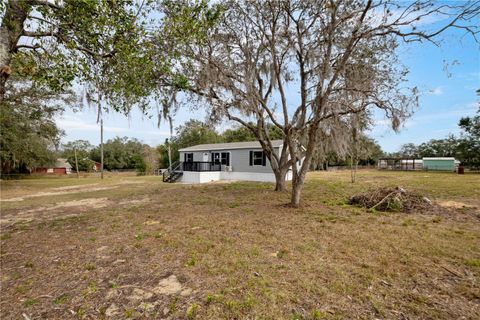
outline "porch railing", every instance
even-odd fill
[[[181,165],[183,171],[204,172],[209,171],[220,171],[221,169],[221,164],[219,163],[205,162],[193,161],[191,162],[182,162]]]
[[[181,164],[183,163],[176,161],[178,162],[175,162],[168,168],[162,173],[162,178],[163,182],[174,182],[182,175]]]

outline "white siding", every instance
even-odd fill
[[[232,172],[241,172],[272,173],[271,165],[268,159],[266,159],[266,165],[254,165],[250,166],[250,151],[263,151],[259,148],[257,149],[242,149],[222,150],[208,151],[180,152],[179,157],[180,161],[184,161],[184,153],[193,153],[193,161],[204,161],[203,157],[206,152],[208,155],[208,161],[212,160],[211,152],[230,152],[230,166],[232,166]],[[278,152],[278,149],[275,150]]]

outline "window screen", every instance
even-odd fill
[[[193,162],[193,153],[185,153],[184,156],[184,161],[187,162]]]
[[[229,166],[230,164],[230,153],[228,152],[214,152],[216,153],[212,153],[212,159],[214,163],[220,163],[220,164]]]
[[[264,152],[262,151],[250,151],[250,165],[261,165],[265,166],[266,162]]]

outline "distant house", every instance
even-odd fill
[[[460,163],[461,162],[452,157],[423,157],[422,159],[400,158],[387,157],[379,159],[378,164],[378,169],[397,170],[418,170],[441,171],[456,171]]]
[[[197,145],[185,148],[179,150],[180,162],[172,166],[171,170],[167,171],[163,178],[169,182],[179,181],[189,183],[201,183],[220,180],[243,180],[252,181],[275,182],[275,177],[269,161],[262,149],[258,141],[245,142],[206,144]],[[282,151],[283,144],[283,140],[272,140],[272,146],[277,154]],[[286,175],[286,180],[292,180],[292,173],[290,169]]]
[[[423,166],[425,170],[438,171],[456,171],[460,162],[454,158],[452,157],[424,157],[423,160]]]
[[[72,168],[72,167],[67,161],[67,159],[59,158],[59,160],[58,158],[53,166],[39,167],[35,168],[33,171],[34,173],[53,174],[71,174]]]
[[[423,167],[423,160],[421,159],[410,158],[392,157],[387,157],[385,158],[380,158],[377,165],[378,169],[395,170],[421,170]]]
[[[93,161],[91,162],[93,162],[92,166],[92,170],[95,172],[97,172],[101,170],[101,163]]]

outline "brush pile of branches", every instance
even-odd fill
[[[350,204],[364,207],[370,210],[403,212],[420,211],[425,211],[431,209],[433,206],[432,202],[427,198],[420,194],[408,191],[400,187],[393,188],[381,188],[368,192],[352,196],[349,201]]]

